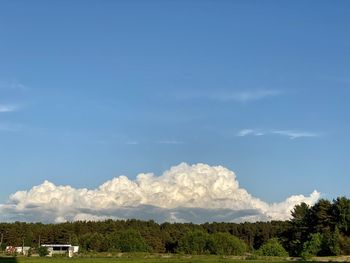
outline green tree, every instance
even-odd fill
[[[303,250],[301,254],[302,258],[307,259],[313,256],[317,256],[320,251],[321,251],[322,247],[322,242],[323,238],[322,234],[318,233],[314,233],[316,234],[311,234],[310,239],[310,240],[305,242],[303,246]]]
[[[330,201],[323,199],[321,199],[311,208],[310,213],[310,224],[314,233],[323,233],[330,230],[334,227],[334,222],[335,222],[332,211],[332,205]]]
[[[340,234],[338,228],[336,227],[334,232],[328,231],[327,231],[322,235],[323,237],[321,246],[321,250],[318,254],[321,256],[333,256],[340,255],[341,252],[339,243],[340,239]]]
[[[71,245],[76,246],[80,245],[79,244],[79,241],[77,235],[74,233],[70,235],[70,241]]]
[[[292,217],[291,221],[294,225],[299,226],[304,226],[308,216],[310,208],[305,202],[303,202],[298,205],[297,204],[291,212]]]
[[[122,252],[145,252],[149,250],[148,246],[147,246],[145,241],[138,231],[137,231],[133,229],[129,229],[120,233],[119,236],[117,246]]]
[[[333,205],[333,209],[334,219],[337,224],[337,226],[340,231],[341,232],[346,235],[350,235],[350,200],[345,197],[339,197],[334,201]]]
[[[99,252],[104,252],[108,250],[107,243],[104,235],[100,233],[95,233],[88,235],[88,239],[86,240],[88,248],[88,250]]]
[[[308,237],[310,233],[310,208],[305,202],[295,206],[291,213],[292,217],[290,221],[291,223],[291,227],[288,231],[288,239],[289,241],[287,245],[289,251],[292,256],[296,256],[300,254],[303,249],[303,243],[308,240]]]
[[[185,234],[181,239],[179,242],[179,251],[183,252],[187,254],[203,254],[207,252],[208,250],[207,245],[209,238],[209,234],[205,232],[196,230],[197,231],[190,231]]]

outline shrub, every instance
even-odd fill
[[[243,255],[246,251],[246,244],[242,241],[236,237],[228,233],[222,233],[218,232],[213,234],[212,234],[210,238],[208,243],[208,247],[210,251],[212,254],[227,255]]]
[[[47,247],[44,247],[42,246],[38,248],[38,253],[40,257],[44,257],[50,254],[49,253],[49,252]]]
[[[288,256],[288,253],[280,243],[278,240],[278,239],[273,238],[275,239],[270,239],[267,243],[263,244],[256,252],[257,255],[262,256],[278,256],[283,257]]]
[[[341,252],[342,255],[350,255],[350,237],[344,236],[340,236],[339,241],[339,245]]]

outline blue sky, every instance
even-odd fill
[[[309,194],[316,188],[326,199],[348,194],[350,143],[349,137],[350,59],[350,3],[345,1],[51,1],[0,1],[0,172],[1,184],[0,201],[5,202],[9,195],[19,190],[29,189],[45,180],[78,188],[94,188],[112,177],[123,174],[132,179],[140,172],[153,172],[158,174],[182,162],[225,166],[236,173],[239,183],[253,195],[269,202],[277,202],[293,194]]]

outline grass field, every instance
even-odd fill
[[[63,263],[67,262],[78,263],[114,263],[112,262],[119,263],[128,263],[132,262],[143,263],[162,263],[160,262],[169,263],[174,263],[178,262],[189,263],[203,263],[226,262],[232,262],[241,263],[245,262],[260,263],[271,262],[271,261],[257,260],[251,261],[237,260],[233,259],[215,258],[198,258],[174,258],[170,259],[150,258],[147,259],[143,258],[127,258],[129,259],[123,258],[72,258],[74,259],[66,258],[0,258],[0,263],[40,263],[44,262],[51,263]],[[274,263],[287,262],[285,261],[273,261]]]
[[[245,260],[238,257],[229,257],[209,255],[194,256],[186,255],[182,255],[140,254],[125,254],[121,256],[112,255],[110,256],[105,255],[104,257],[99,256],[83,257],[76,257],[72,258],[64,257],[47,257],[43,258],[37,257],[17,257],[13,258],[9,257],[0,257],[0,263],[64,263],[68,262],[73,263],[140,263],[209,263],[219,262],[248,263],[278,263],[295,262],[295,260],[280,258],[269,258],[253,260]],[[350,262],[350,256],[345,257],[336,257],[318,258],[314,258],[312,262]]]
[[[274,262],[272,263],[286,262],[286,260],[281,259],[259,260],[243,260],[239,258],[228,257],[207,255],[198,256],[180,255],[124,255],[120,257],[77,257],[73,258],[63,257],[55,257],[51,258],[47,257],[43,258],[37,257],[27,257],[5,258],[7,257],[0,258],[0,263],[40,263],[44,262],[49,263],[63,263],[67,262],[76,263],[119,263],[129,263],[133,262],[142,263],[174,263],[178,262],[189,263],[211,263],[218,262],[253,263],[257,263]]]

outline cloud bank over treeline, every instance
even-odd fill
[[[85,189],[76,189],[70,186],[59,186],[47,181],[26,191],[19,191],[11,195],[8,202],[0,205],[0,221],[58,222],[82,220],[126,219],[131,218],[146,220],[152,219],[159,222],[191,222],[198,223],[218,221],[233,222],[279,220],[289,219],[290,213],[294,206],[302,202],[312,205],[319,199],[320,195],[316,190],[308,196],[294,195],[279,203],[270,204],[251,195],[245,189],[240,188],[234,172],[222,166],[210,166],[202,163],[191,165],[182,163],[164,172],[161,176],[157,176],[152,173],[140,173],[135,180],[131,180],[124,176],[115,177],[93,190]]]

